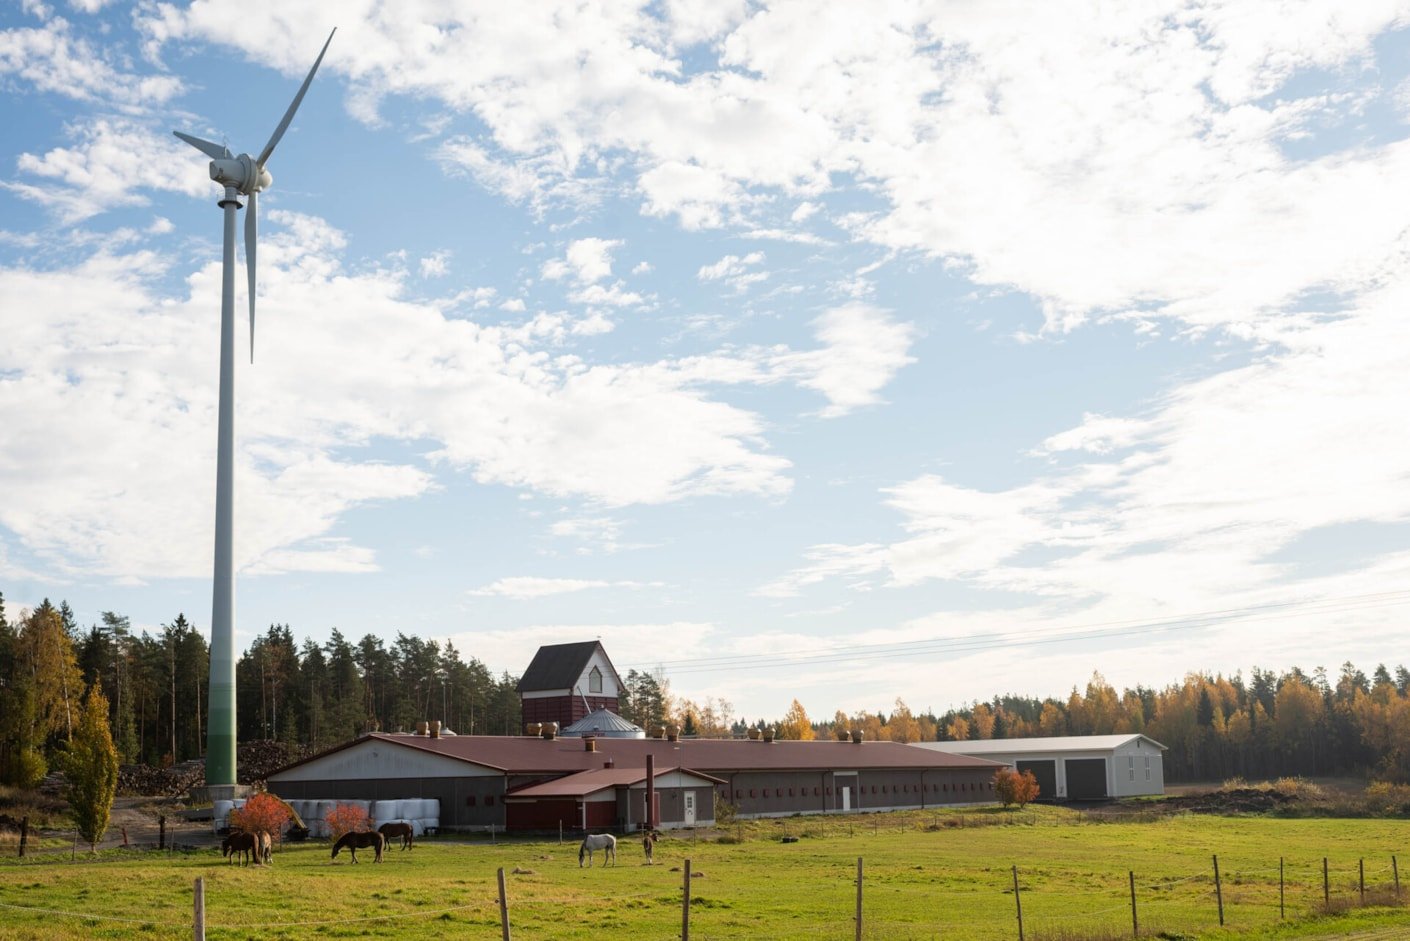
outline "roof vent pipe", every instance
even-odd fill
[[[558,722],[550,722],[541,724],[540,733],[543,739],[548,740],[552,740],[556,738],[558,727]]]
[[[861,743],[863,739],[863,731],[859,729],[853,729],[850,734],[852,743]]]
[[[434,739],[440,738],[441,724],[440,720],[432,720],[429,724],[429,736]]]
[[[597,752],[597,745],[595,737],[589,736],[585,736],[583,740],[585,752]]]

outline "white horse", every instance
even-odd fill
[[[579,864],[582,868],[585,857],[590,868],[593,864],[593,851],[600,849],[604,851],[604,867],[609,861],[615,866],[616,838],[610,834],[594,834],[586,837],[581,844],[579,854]]]

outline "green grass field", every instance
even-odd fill
[[[957,814],[893,815],[748,823],[739,829],[743,843],[692,842],[677,835],[658,844],[655,867],[645,867],[639,843],[623,840],[618,868],[579,869],[574,845],[549,842],[426,841],[410,852],[390,850],[383,865],[330,860],[326,842],[285,847],[270,867],[228,867],[215,850],[169,855],[140,851],[111,851],[72,863],[66,853],[0,861],[0,904],[76,914],[48,914],[0,908],[0,939],[67,938],[189,939],[193,880],[205,877],[208,936],[213,939],[382,938],[414,939],[499,938],[496,869],[505,867],[513,935],[522,939],[673,938],[681,927],[681,865],[688,856],[694,869],[691,933],[693,938],[852,938],[857,856],[864,857],[864,935],[894,941],[937,938],[1002,939],[1018,937],[1010,867],[1017,864],[1028,939],[1087,939],[1131,937],[1128,870],[1134,870],[1142,935],[1169,938],[1327,938],[1365,929],[1367,937],[1410,937],[1410,909],[1378,905],[1313,917],[1322,899],[1321,860],[1329,857],[1334,909],[1358,899],[1357,863],[1363,857],[1371,895],[1388,895],[1392,853],[1410,862],[1410,821],[1178,816],[1146,822],[1089,823],[1070,811],[1042,807],[1021,813],[969,812],[960,828]],[[1227,927],[1219,929],[1211,862],[1219,854]],[[1288,920],[1278,921],[1278,857],[1286,857]],[[1031,825],[981,826],[995,820]],[[780,843],[784,829],[800,841]]]

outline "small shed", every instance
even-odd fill
[[[566,829],[608,829],[624,831],[639,829],[646,820],[646,769],[610,767],[584,771],[547,781],[513,789],[504,796],[507,829],[515,830],[551,830],[561,825]],[[689,769],[675,768],[657,771],[655,789],[658,822],[662,828],[714,825],[714,788],[724,783],[721,779]]]
[[[1157,795],[1164,794],[1163,757],[1166,746],[1140,733],[1104,735],[912,743],[917,747],[1006,763],[1019,772],[1031,771],[1040,784],[1040,800],[1099,800],[1124,797]]]

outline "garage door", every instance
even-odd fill
[[[1031,771],[1039,785],[1039,800],[1053,800],[1056,795],[1056,762],[1052,760],[1036,760],[1034,761],[1018,761],[1016,765],[1017,771],[1021,774],[1026,771]]]
[[[1107,780],[1105,759],[1066,759],[1065,764],[1068,797],[1072,800],[1103,799],[1107,797]]]

